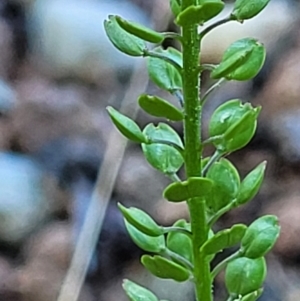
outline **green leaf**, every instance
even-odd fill
[[[170,63],[165,60],[161,59],[162,58],[149,57],[147,66],[150,79],[159,87],[164,90],[166,90],[172,93],[177,90],[182,90],[182,79],[181,74],[178,69],[177,69]],[[182,55],[179,51],[174,48],[170,47],[165,50],[161,47],[154,48],[154,52],[164,56],[171,60],[175,62],[182,67]]]
[[[231,19],[241,21],[246,20],[252,18],[258,14],[266,7],[270,0],[236,0],[235,2],[234,9],[231,15]]]
[[[119,16],[115,16],[116,20],[120,27],[129,33],[135,36],[151,43],[161,43],[164,39],[164,35],[149,28],[135,22],[129,21],[124,19]]]
[[[137,246],[138,246],[145,251],[153,253],[159,253],[165,250],[165,240],[163,235],[154,237],[152,236],[147,235],[140,231],[128,222],[125,219],[125,225],[128,232],[131,238]]]
[[[230,294],[235,294],[239,295],[244,296],[260,288],[264,281],[266,276],[266,263],[264,258],[262,257],[255,259],[251,259],[246,257],[242,257],[234,260],[230,262],[227,266],[225,274],[225,283],[228,290]]]
[[[214,182],[209,179],[200,177],[192,177],[187,180],[188,181],[176,182],[171,184],[164,190],[163,195],[167,200],[174,202],[179,202],[187,200],[196,197],[205,197],[209,195],[211,188],[212,190],[213,183]]]
[[[160,171],[165,174],[173,174],[177,172],[183,164],[184,160],[180,152],[172,146],[161,143],[156,143],[154,142],[150,144],[142,144],[142,149],[145,156],[147,160],[152,166]],[[169,125],[163,123],[159,123],[156,127],[152,124],[146,126],[143,132],[146,137],[151,141],[160,140],[178,145],[179,147],[183,147],[182,142],[176,131],[172,129]]]
[[[189,279],[190,275],[187,269],[184,268],[176,263],[173,262],[161,256],[155,255],[156,256],[143,255],[141,259],[142,264],[154,275],[160,278],[168,279],[172,279],[179,282],[183,282]]]
[[[147,139],[145,135],[144,135],[139,127],[133,120],[126,116],[120,113],[112,107],[107,107],[107,110],[114,124],[121,133],[127,138],[132,141],[140,143],[147,143]]]
[[[170,7],[174,16],[177,16],[181,11],[181,0],[170,0]]]
[[[217,140],[214,144],[219,151],[223,152],[231,152],[239,149],[245,146],[252,138],[254,136],[257,124],[257,118],[260,111],[260,107],[256,108],[253,108],[250,103],[242,104],[241,100],[235,99],[226,102],[217,108],[214,112],[210,120],[209,127],[209,132],[210,136],[214,136],[223,135],[223,139]]]
[[[239,190],[240,184],[240,180],[238,172],[234,166],[229,160],[223,158],[219,161],[214,163],[209,169],[207,173],[207,178],[212,180],[213,184],[210,195],[206,200],[206,202],[208,209],[211,213],[215,213],[227,205],[235,199]]]
[[[243,297],[242,297],[241,301],[256,301],[261,295],[263,291],[263,289],[261,288],[251,293],[246,295]]]
[[[228,49],[224,53],[221,63],[212,71],[211,76],[212,78],[217,79],[225,77],[228,80],[234,80],[243,81],[248,80],[256,76],[262,67],[265,59],[266,53],[264,46],[254,39],[250,38],[245,38],[237,41],[230,45]]]
[[[171,104],[167,101],[159,97],[143,94],[139,97],[138,101],[141,108],[149,114],[153,116],[160,117],[164,117],[168,119],[168,120],[177,121],[183,120],[184,117],[182,112],[177,108]]]
[[[137,284],[127,279],[126,278],[123,282],[123,289],[125,290],[126,294],[130,300],[131,301],[158,301],[158,298],[149,290],[144,287]]]
[[[167,236],[167,248],[183,257],[192,263],[193,261],[193,254],[192,243],[191,238],[187,235],[180,232],[169,232]],[[181,219],[177,221],[176,221],[173,226],[175,227],[179,227],[190,231],[190,224],[185,221],[185,220]],[[176,263],[180,264],[179,262]]]
[[[129,223],[140,231],[147,235],[152,236],[159,236],[164,234],[164,232],[163,227],[157,225],[155,221],[146,213],[144,211],[137,208],[127,208],[123,206],[119,203],[118,206],[124,217]]]
[[[278,224],[278,217],[271,215],[266,215],[259,218],[252,223],[248,228],[242,240],[241,247],[243,251],[244,256],[251,258],[257,258],[263,256],[272,249],[278,237],[280,232],[280,228]]]
[[[110,15],[107,20],[104,21],[104,27],[107,35],[109,39],[116,48],[122,52],[131,56],[143,56],[146,46],[145,42],[141,39],[133,35],[128,33],[128,32],[121,28],[117,21],[115,16]]]
[[[178,14],[176,19],[176,23],[181,26],[187,24],[198,24],[203,25],[203,23],[219,14],[223,9],[224,7],[224,3],[220,0],[200,0],[200,5],[192,5],[187,8]]]
[[[242,182],[240,188],[238,196],[236,202],[235,201],[237,207],[238,206],[246,203],[255,197],[259,190],[263,181],[265,169],[266,167],[266,163],[265,161],[261,163],[248,174]]]
[[[223,230],[217,233],[211,238],[207,241],[205,243],[201,248],[201,252],[203,252],[203,254],[208,255],[215,254],[223,250],[223,249],[232,247],[240,242],[243,237],[245,233],[247,228],[245,225],[241,224],[237,224],[232,227],[233,228]]]

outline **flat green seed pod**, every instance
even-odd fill
[[[147,235],[152,236],[159,236],[164,234],[163,227],[157,225],[155,221],[147,213],[140,209],[132,207],[131,208],[127,208],[123,206],[119,203],[118,206],[124,217],[129,223],[139,230]]]
[[[137,284],[127,279],[126,278],[123,282],[123,288],[126,293],[126,294],[130,300],[131,301],[159,301],[157,297],[149,290],[144,287]]]
[[[242,257],[232,260],[227,266],[225,273],[225,281],[226,287],[229,293],[243,296],[248,294],[254,291],[259,289],[262,285],[266,277],[266,271],[267,271],[265,259],[262,257],[255,259],[251,259],[246,257]]]
[[[158,255],[152,256],[147,255],[143,255],[141,259],[142,264],[154,275],[160,278],[167,279],[172,279],[179,282],[183,282],[189,279],[190,275],[187,269],[186,269],[178,264],[163,257]]]
[[[172,202],[179,202],[187,200],[196,197],[205,197],[209,194],[211,189],[213,185],[213,181],[209,179],[200,177],[191,177],[186,181],[180,182],[176,182],[171,184],[164,190],[163,195],[166,199]]]
[[[270,1],[271,0],[236,0],[235,3],[233,11],[231,15],[231,19],[241,21],[246,20],[252,18],[261,12],[267,5]]]
[[[116,19],[121,28],[128,32],[129,33],[139,38],[149,42],[152,43],[161,43],[164,39],[164,35],[149,28],[135,22],[129,21],[122,18],[116,15]]]
[[[159,117],[163,117],[173,121],[179,121],[183,120],[184,117],[182,111],[181,111],[173,105],[171,104],[167,101],[159,97],[155,96],[151,96],[146,94],[142,94],[139,98],[138,101],[140,106],[144,111],[153,116]]]
[[[116,48],[122,52],[128,55],[133,56],[143,56],[146,46],[145,41],[133,35],[128,33],[128,32],[121,28],[117,21],[115,16],[110,15],[107,20],[104,21],[104,27],[107,35],[109,39]]]
[[[132,141],[140,143],[146,143],[147,139],[137,124],[133,120],[117,111],[112,107],[107,107],[107,110],[110,116],[110,117],[114,124],[121,133],[127,138]]]

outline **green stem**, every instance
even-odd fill
[[[213,280],[215,278],[218,273],[226,267],[229,262],[233,260],[242,256],[242,252],[243,251],[239,250],[238,251],[234,253],[219,263],[213,270],[211,274]]]
[[[167,173],[169,174],[165,174],[174,182],[181,182],[181,180],[177,174],[175,173]]]
[[[183,68],[182,72],[183,80],[183,89],[185,116],[184,123],[185,157],[185,168],[187,177],[201,176],[201,158],[202,154],[201,133],[201,113],[202,109],[199,98],[200,92],[200,70],[199,66],[200,56],[200,37],[198,33],[198,25],[188,22],[182,25],[182,38]],[[212,301],[212,297],[211,288],[212,284],[210,272],[210,265],[206,258],[199,253],[200,248],[206,241],[208,237],[208,228],[206,222],[206,209],[205,200],[201,198],[188,199],[188,205],[190,213],[193,246],[194,262],[194,276],[196,297],[197,301]],[[182,11],[192,5],[197,5],[198,0],[182,0]]]
[[[150,50],[146,49],[145,48],[143,56],[145,57],[149,57],[158,58],[163,60],[171,64],[181,73],[182,71],[182,67],[175,61],[164,55],[164,54],[153,51],[148,51]]]
[[[205,93],[201,99],[201,105],[204,106],[204,104],[205,104],[207,100],[209,95],[215,90],[221,86],[225,81],[225,78],[222,78],[219,80],[208,89]]]
[[[218,135],[216,136],[210,137],[202,142],[203,146],[214,143],[215,142],[217,142],[224,138],[224,135]]]
[[[230,21],[232,21],[230,16],[227,17],[216,22],[207,27],[199,34],[201,40],[207,33],[208,33],[212,30],[220,25],[224,24]]]
[[[164,233],[174,232],[178,232],[186,235],[191,238],[192,238],[192,233],[186,229],[179,227],[169,226],[171,227],[164,227]]]
[[[204,177],[208,171],[209,169],[213,164],[215,162],[221,158],[222,157],[222,153],[220,151],[216,150],[214,154],[211,157],[207,163],[204,167],[202,171],[202,176]]]
[[[233,200],[233,201],[229,203],[229,204],[222,208],[215,214],[210,218],[208,222],[208,226],[211,228],[218,219],[223,215],[234,207],[234,201],[236,200]]]
[[[175,39],[179,41],[183,40],[182,39],[181,35],[177,33],[173,32],[164,32],[163,34],[166,40],[166,38],[168,38]]]
[[[166,249],[165,252],[166,255],[170,257],[170,258],[179,262],[186,267],[189,271],[193,271],[194,269],[194,267],[192,263],[187,260],[187,259],[172,251],[168,249]]]

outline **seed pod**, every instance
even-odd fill
[[[141,39],[131,34],[130,34],[123,29],[121,28],[116,19],[116,16],[112,16],[110,15],[108,20],[104,20],[104,26],[107,36],[114,46],[122,52],[131,56],[143,56],[146,46],[145,42]]]
[[[126,294],[130,300],[131,301],[140,301],[144,300],[151,301],[159,301],[158,299],[152,292],[145,288],[127,279],[126,278],[123,282],[123,289],[125,290]]]
[[[207,241],[205,243],[201,248],[201,252],[206,255],[216,254],[217,253],[222,251],[226,248],[229,248],[234,246],[240,242],[243,237],[245,233],[247,228],[245,225],[241,224],[237,224],[232,227],[233,228],[223,230],[217,233],[211,238]]]
[[[266,162],[264,161],[251,171],[245,178],[242,182],[240,188],[236,203],[237,206],[244,204],[253,199],[258,192],[261,186],[264,176],[264,174],[266,166]]]
[[[127,208],[123,206],[119,203],[118,206],[124,217],[129,223],[140,231],[147,235],[152,236],[159,236],[164,234],[163,227],[157,225],[155,221],[146,213],[144,211],[137,208]]]
[[[165,240],[163,235],[154,237],[152,236],[147,235],[140,231],[128,222],[125,219],[125,225],[128,232],[130,236],[134,243],[146,252],[157,253],[163,252],[165,249]]]
[[[256,76],[262,67],[265,59],[266,53],[265,49],[262,44],[258,43],[258,41],[252,38],[245,38],[237,41],[230,45],[228,49],[224,53],[221,63],[212,71],[211,76],[212,78],[217,79],[225,77],[228,80],[234,80],[243,81],[248,80]]]
[[[155,31],[147,27],[142,25],[135,22],[125,20],[119,16],[116,16],[116,20],[120,27],[129,33],[135,36],[151,43],[161,43],[164,39],[164,35],[161,33]]]
[[[172,146],[161,143],[152,143],[150,144],[142,144],[142,149],[145,157],[150,164],[155,168],[167,175],[176,173],[181,167],[184,161],[184,160],[181,154],[177,149]],[[143,132],[149,141],[161,140],[172,143],[179,146],[179,147],[183,147],[182,141],[176,131],[168,125],[163,123],[159,123],[157,127],[152,124],[148,124],[145,128]]]
[[[167,236],[167,248],[176,253],[180,255],[192,263],[193,261],[193,251],[191,238],[185,234],[178,232],[169,232]],[[174,227],[179,227],[190,231],[190,224],[185,221],[185,220],[181,219],[181,220],[176,221],[173,226]],[[180,261],[176,263],[180,264]]]
[[[107,110],[114,124],[123,135],[130,140],[135,142],[142,143],[147,143],[147,139],[145,135],[144,135],[139,127],[133,120],[126,116],[120,113],[112,107],[107,107]]]
[[[164,90],[168,91],[172,93],[175,91],[182,89],[182,77],[180,71],[177,69],[169,62],[160,58],[150,57],[149,56],[147,65],[148,73],[151,80],[159,87]],[[180,66],[182,66],[182,55],[179,51],[174,48],[170,47],[165,50],[160,47],[154,48],[154,52],[162,55],[175,62]]]
[[[235,2],[234,9],[231,15],[231,19],[241,21],[249,19],[257,15],[258,14],[266,7],[270,0],[236,0]]]
[[[240,178],[238,172],[234,166],[228,159],[222,158],[219,162],[215,162],[210,168],[207,173],[207,178],[212,180],[213,184],[211,191],[206,200],[206,204],[208,209],[211,213],[215,213],[227,205],[235,199],[239,189],[240,183]]]
[[[152,256],[147,255],[143,255],[141,259],[142,264],[154,275],[160,278],[167,279],[172,279],[179,282],[183,282],[189,279],[190,275],[188,270],[178,264],[158,255]]]
[[[251,258],[257,258],[263,256],[272,249],[278,237],[280,232],[280,228],[278,224],[278,217],[271,215],[267,215],[262,217],[261,217],[254,221],[248,228],[242,240],[241,244],[241,248],[243,251],[244,256]]]
[[[250,293],[259,289],[263,283],[265,279],[266,275],[266,263],[264,258],[262,257],[255,259],[251,259],[246,257],[242,257],[234,260],[230,262],[227,266],[225,274],[225,282],[227,289],[230,294],[235,294],[239,295],[244,296]]]
[[[217,108],[214,112],[210,120],[209,127],[209,132],[211,137],[223,135],[223,139],[218,140],[213,144],[222,152],[231,152],[241,148],[247,144],[252,138],[255,132],[257,123],[257,118],[260,111],[260,107],[256,108],[253,108],[250,103],[242,104],[241,100],[235,99],[226,102]]]
[[[185,24],[198,24],[203,25],[203,23],[209,20],[217,15],[222,11],[224,7],[224,3],[220,0],[200,0],[200,5],[195,6],[195,5],[190,6],[178,14],[176,20],[176,24],[180,25],[181,26]]]
[[[168,119],[169,120],[175,121],[179,121],[183,119],[184,117],[182,112],[177,108],[171,104],[167,101],[159,97],[143,94],[139,97],[138,101],[141,108],[149,114],[153,116],[160,117],[164,117]]]
[[[187,180],[188,181],[176,182],[171,184],[164,190],[163,195],[166,199],[172,202],[179,202],[187,200],[196,197],[205,197],[209,194],[211,189],[213,185],[213,181],[209,179],[205,178],[197,177],[192,177]]]

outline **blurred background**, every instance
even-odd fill
[[[148,81],[143,60],[133,59],[118,52],[110,44],[104,33],[103,20],[110,14],[117,14],[163,31],[176,31],[169,9],[169,0],[0,0],[0,301],[56,301],[61,289],[69,283],[64,282],[94,189],[99,168],[107,161],[98,183],[103,183],[104,191],[98,191],[99,199],[98,206],[103,213],[107,207],[101,203],[102,196],[110,196],[100,236],[97,236],[96,249],[89,263],[84,283],[79,288],[81,301],[127,301],[121,287],[122,279],[127,277],[154,290],[161,299],[194,301],[193,289],[190,285],[158,280],[144,271],[139,262],[140,251],[128,238],[120,215],[116,207],[117,202],[142,208],[153,215],[158,222],[169,225],[179,218],[188,218],[186,206],[169,204],[160,196],[169,180],[149,166],[143,157],[139,146],[129,143],[124,154],[125,145],[120,135],[115,132],[105,110],[106,105],[112,105],[134,115],[138,95],[146,91],[175,101]],[[212,95],[205,108],[204,123],[208,122],[210,115],[219,104],[231,98],[238,98],[263,106],[257,135],[245,149],[230,156],[243,176],[263,160],[268,160],[266,179],[258,196],[248,205],[230,212],[217,224],[217,228],[228,227],[237,222],[249,223],[262,214],[277,214],[283,231],[274,250],[268,257],[269,273],[261,301],[300,301],[300,27],[299,0],[272,0],[267,9],[256,18],[243,24],[229,23],[213,31],[205,38],[201,60],[206,63],[217,63],[228,45],[241,37],[255,37],[265,44],[268,54],[264,68],[254,80],[244,83],[229,82]],[[222,273],[216,280],[215,292],[217,300],[225,300],[226,296],[222,285],[223,279]],[[152,120],[142,112],[136,112],[137,123],[143,126]],[[207,74],[203,74],[202,87],[204,92],[212,83]],[[221,17],[229,14],[233,1],[228,1]],[[163,46],[179,46],[167,40]],[[181,126],[175,123],[171,125],[181,132]],[[94,228],[88,229],[88,233],[94,233]],[[70,297],[62,301],[75,301]],[[204,125],[204,136],[208,133]]]

